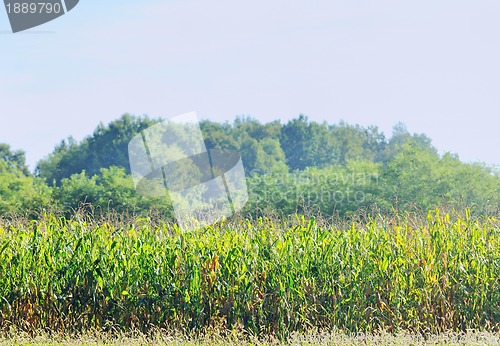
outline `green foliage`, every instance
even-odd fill
[[[247,177],[250,199],[245,209],[251,215],[259,214],[263,210],[272,210],[286,215],[311,209],[323,214],[352,215],[360,209],[377,208],[384,213],[394,208],[427,210],[443,205],[470,209],[490,214],[500,207],[500,175],[484,165],[463,163],[451,154],[439,155],[428,137],[422,134],[410,134],[403,124],[397,124],[389,141],[375,126],[365,128],[358,125],[317,123],[302,115],[283,124],[278,121],[263,124],[249,117],[238,117],[232,124],[227,122],[221,124],[204,119],[200,124],[207,148],[218,148],[238,151],[241,155]],[[37,175],[53,187],[49,189],[37,179],[29,179],[22,151],[12,151],[8,145],[0,145],[0,158],[5,167],[1,212],[18,211],[26,206],[60,208],[67,212],[87,202],[104,211],[110,210],[146,213],[155,206],[169,215],[170,206],[168,197],[154,199],[142,197],[135,191],[128,161],[128,144],[131,138],[157,121],[146,118],[137,118],[127,114],[107,126],[100,124],[93,134],[79,143],[70,138],[60,143],[49,157],[38,164]],[[176,152],[162,150],[164,155],[171,157]],[[36,190],[44,190],[37,197]],[[6,176],[12,173],[16,178]]]
[[[26,214],[32,216],[38,211],[40,211],[52,205],[52,190],[44,183],[42,179],[26,175],[23,170],[7,161],[0,160],[0,215],[5,214]]]
[[[235,150],[239,152],[242,158],[247,175],[254,171],[266,171],[281,172],[287,170],[286,159],[279,140],[279,135],[281,128],[280,122],[273,122],[263,125],[255,119],[249,118],[237,117],[232,126],[228,123],[220,124],[205,120],[200,123],[200,126],[205,139],[206,148],[217,148]]]
[[[205,140],[205,145],[207,149],[217,148],[222,149],[234,150],[238,150],[239,146],[237,140],[233,134],[233,129],[231,125],[227,123],[221,124],[206,120],[200,121],[200,128],[202,132],[203,136]]]
[[[241,144],[240,151],[241,155],[247,174],[250,174],[254,171],[266,172],[264,171],[279,172],[283,172],[288,170],[285,160],[285,156],[281,148],[278,140],[273,138],[265,138],[260,141],[252,138],[248,138]]]
[[[75,174],[68,178],[62,179],[60,187],[54,187],[54,191],[55,197],[64,211],[76,210],[87,203],[98,209],[102,212],[108,212],[147,213],[150,209],[155,209],[163,212],[166,217],[171,217],[171,207],[167,194],[162,198],[154,198],[142,196],[136,193],[135,187],[131,176],[126,174],[125,169],[113,166],[109,168],[102,168],[98,174],[91,176],[87,175],[85,171],[79,174]]]
[[[387,151],[386,155],[388,159],[392,158],[405,148],[405,145],[410,145],[418,151],[425,151],[433,155],[437,155],[437,150],[432,146],[431,139],[424,134],[410,134],[407,130],[405,124],[399,123],[394,126],[392,136],[389,141],[387,147]]]
[[[464,216],[450,216],[437,210],[425,217],[395,215],[368,219],[362,222],[340,225],[294,215],[281,221],[263,218],[213,226],[184,233],[170,224],[162,222],[155,224],[147,219],[129,220],[123,223],[98,222],[80,215],[72,221],[49,215],[35,222],[0,223],[0,331],[10,326],[24,331],[81,332],[112,328],[124,331],[137,330],[147,332],[156,327],[187,332],[215,325],[225,329],[238,329],[260,336],[272,335],[285,340],[293,331],[306,331],[316,328],[330,330],[334,328],[355,333],[381,330],[420,332],[464,331],[471,329],[497,331],[500,320],[500,223],[496,218],[473,219],[467,210]]]
[[[451,208],[469,208],[476,212],[487,215],[496,212],[500,206],[500,178],[488,167],[478,164],[466,164],[449,154],[441,157],[428,151],[421,151],[409,142],[399,148],[399,153],[385,163],[376,163],[364,160],[358,161],[350,161],[345,165],[330,166],[322,168],[309,167],[301,171],[265,173],[256,172],[247,181],[250,193],[250,199],[246,210],[250,212],[260,210],[267,212],[274,210],[286,215],[307,209],[325,215],[337,214],[341,216],[353,215],[361,209],[377,209],[382,212],[389,212],[394,208],[428,210],[445,205]]]
[[[117,120],[112,122],[107,126],[100,124],[94,132],[93,135],[86,138],[79,144],[72,137],[62,141],[46,159],[40,161],[36,169],[37,175],[43,178],[50,184],[60,184],[64,178],[69,178],[74,174],[79,174],[85,171],[91,176],[99,173],[101,168],[107,168],[113,166],[118,166],[123,168],[130,174],[130,168],[128,158],[128,145],[131,139],[141,131],[155,124],[158,120],[152,120],[146,117],[139,118],[126,114]]]
[[[385,161],[387,156],[386,149],[387,145],[384,134],[380,133],[377,127],[369,127],[365,129],[358,125],[351,125],[341,122],[340,124],[330,126],[330,144],[334,153],[335,160],[333,163],[344,165],[351,161],[358,161],[363,160],[373,162]]]
[[[64,178],[61,182],[60,188],[57,188],[56,198],[61,202],[62,206],[65,210],[72,209],[77,209],[81,203],[92,203],[96,204],[99,199],[99,195],[101,190],[97,184],[97,176],[88,177],[85,171],[81,173],[72,175],[71,178]]]
[[[301,170],[311,166],[321,166],[325,164],[334,162],[334,153],[328,142],[328,127],[324,124],[310,123],[307,117],[300,115],[298,119],[293,119],[283,126],[280,140],[286,156],[288,165],[291,170]]]
[[[400,152],[384,166],[381,173],[382,195],[385,200],[396,199],[402,208],[414,205],[426,210],[431,209],[437,205],[449,204],[455,207],[469,207],[478,212],[484,213],[495,211],[500,205],[500,179],[487,167],[477,164],[466,164],[449,154],[445,155],[441,158],[436,154],[429,151],[423,151],[408,143],[400,147]]]
[[[344,216],[357,212],[360,208],[367,208],[376,202],[379,194],[379,176],[380,164],[363,161],[353,161],[344,166],[331,166],[323,168],[310,167],[300,171],[265,174],[255,174],[247,180],[250,193],[250,199],[247,207],[248,211],[261,209],[264,213],[273,210],[277,210],[286,215],[292,214],[298,211],[308,210],[317,214],[326,215],[338,214]]]
[[[324,167],[334,165],[345,165],[350,161],[364,160],[374,162],[386,161],[388,156],[387,148],[388,144],[383,134],[375,127],[362,128],[358,125],[354,126],[341,122],[337,125],[320,124],[308,121],[307,117],[301,115],[298,119],[293,119],[283,126],[281,133],[281,142],[286,155],[288,166],[293,170],[297,169],[302,170],[308,167]]]
[[[4,143],[0,143],[0,160],[6,163],[9,168],[16,169],[20,170],[24,175],[30,175],[28,168],[25,161],[25,152],[21,150],[13,151],[9,145]]]

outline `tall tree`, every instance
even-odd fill
[[[36,174],[45,179],[50,184],[54,183],[59,184],[62,179],[71,177],[71,175],[80,173],[85,170],[90,177],[99,173],[101,168],[107,168],[113,166],[123,167],[130,174],[130,169],[128,157],[128,145],[131,139],[141,131],[155,124],[159,120],[153,120],[146,117],[141,118],[126,114],[107,125],[100,124],[91,136],[85,138],[82,142],[78,143],[71,138],[62,141],[48,157],[40,161],[36,169]]]
[[[4,143],[0,143],[0,160],[5,162],[9,167],[16,168],[23,172],[23,174],[28,175],[30,174],[27,166],[25,160],[25,152],[21,150],[17,150],[15,151],[11,149],[10,145]]]

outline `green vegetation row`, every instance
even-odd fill
[[[245,210],[246,215],[265,215],[262,209],[277,210],[286,215],[313,209],[317,215],[338,215],[342,217],[355,213],[361,208],[377,209],[384,213],[415,208],[427,210],[437,205],[445,205],[459,209],[469,208],[475,212],[489,215],[496,212],[500,206],[500,173],[487,165],[462,163],[457,156],[447,153],[440,156],[426,135],[410,134],[401,124],[395,127],[391,138],[387,139],[376,127],[364,128],[343,123],[332,125],[310,122],[302,116],[285,124],[274,122],[263,124],[248,118],[237,118],[233,124],[203,121],[201,125],[207,148],[233,149],[241,153],[246,172],[250,198]],[[167,197],[152,199],[137,195],[130,173],[127,150],[130,139],[143,129],[158,121],[125,115],[106,126],[100,125],[93,134],[79,143],[71,139],[62,141],[51,154],[39,162],[34,176],[27,170],[23,151],[14,151],[8,145],[0,144],[0,214],[28,213],[31,218],[41,211],[63,211],[68,215],[83,204],[91,204],[104,213],[110,210],[145,216],[153,209],[168,217],[172,216],[172,208]]]
[[[415,331],[427,333],[447,330],[464,331],[470,328],[497,330],[500,319],[500,223],[495,217],[473,219],[468,210],[462,215],[446,214],[436,210],[425,217],[395,215],[391,217],[374,216],[351,222],[335,224],[298,215],[283,219],[258,218],[254,220],[236,219],[189,232],[182,232],[173,224],[146,219],[98,221],[81,213],[69,220],[49,214],[33,222],[23,219],[1,221],[0,226],[0,331],[14,327],[26,331],[78,332],[92,330],[140,330],[144,332],[157,327],[188,333],[211,326],[241,330],[257,335],[273,335],[283,338],[295,331],[305,331],[315,328],[351,331]]]

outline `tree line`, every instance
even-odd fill
[[[236,150],[240,153],[244,165],[250,197],[244,212],[252,214],[274,211],[286,214],[308,210],[330,215],[335,214],[343,216],[358,212],[360,208],[374,209],[383,212],[396,208],[410,208],[429,209],[444,205],[454,208],[470,208],[479,212],[496,212],[500,204],[500,177],[497,171],[485,164],[461,162],[458,156],[448,153],[440,155],[427,135],[409,133],[403,124],[396,124],[390,139],[375,126],[364,127],[343,122],[332,124],[309,121],[306,116],[301,115],[283,124],[279,121],[263,123],[249,117],[238,117],[232,122],[221,123],[205,120],[200,123],[206,147]],[[24,152],[10,148],[8,144],[0,144],[0,214],[28,213],[34,215],[40,211],[51,209],[68,213],[84,204],[91,205],[99,210],[143,214],[155,210],[170,217],[173,213],[168,198],[145,197],[136,193],[130,170],[128,155],[128,144],[133,137],[161,120],[126,114],[107,125],[100,124],[91,135],[79,142],[70,137],[61,141],[50,154],[38,163],[32,174],[26,166]]]

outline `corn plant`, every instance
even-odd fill
[[[225,329],[241,328],[253,334],[284,337],[295,331],[306,331],[313,328],[353,331],[399,330],[424,332],[463,331],[470,328],[497,330],[500,319],[500,233],[498,220],[494,218],[472,218],[468,212],[461,216],[448,214],[435,210],[426,217],[377,216],[350,223],[327,223],[297,215],[287,218],[228,221],[185,233],[174,225],[144,218],[120,222],[100,221],[85,217],[67,219],[48,214],[36,221],[0,221],[0,331],[14,327],[29,331],[41,330],[80,332],[92,329],[111,330],[138,329],[145,332],[155,327],[191,332],[214,326],[221,326]]]

